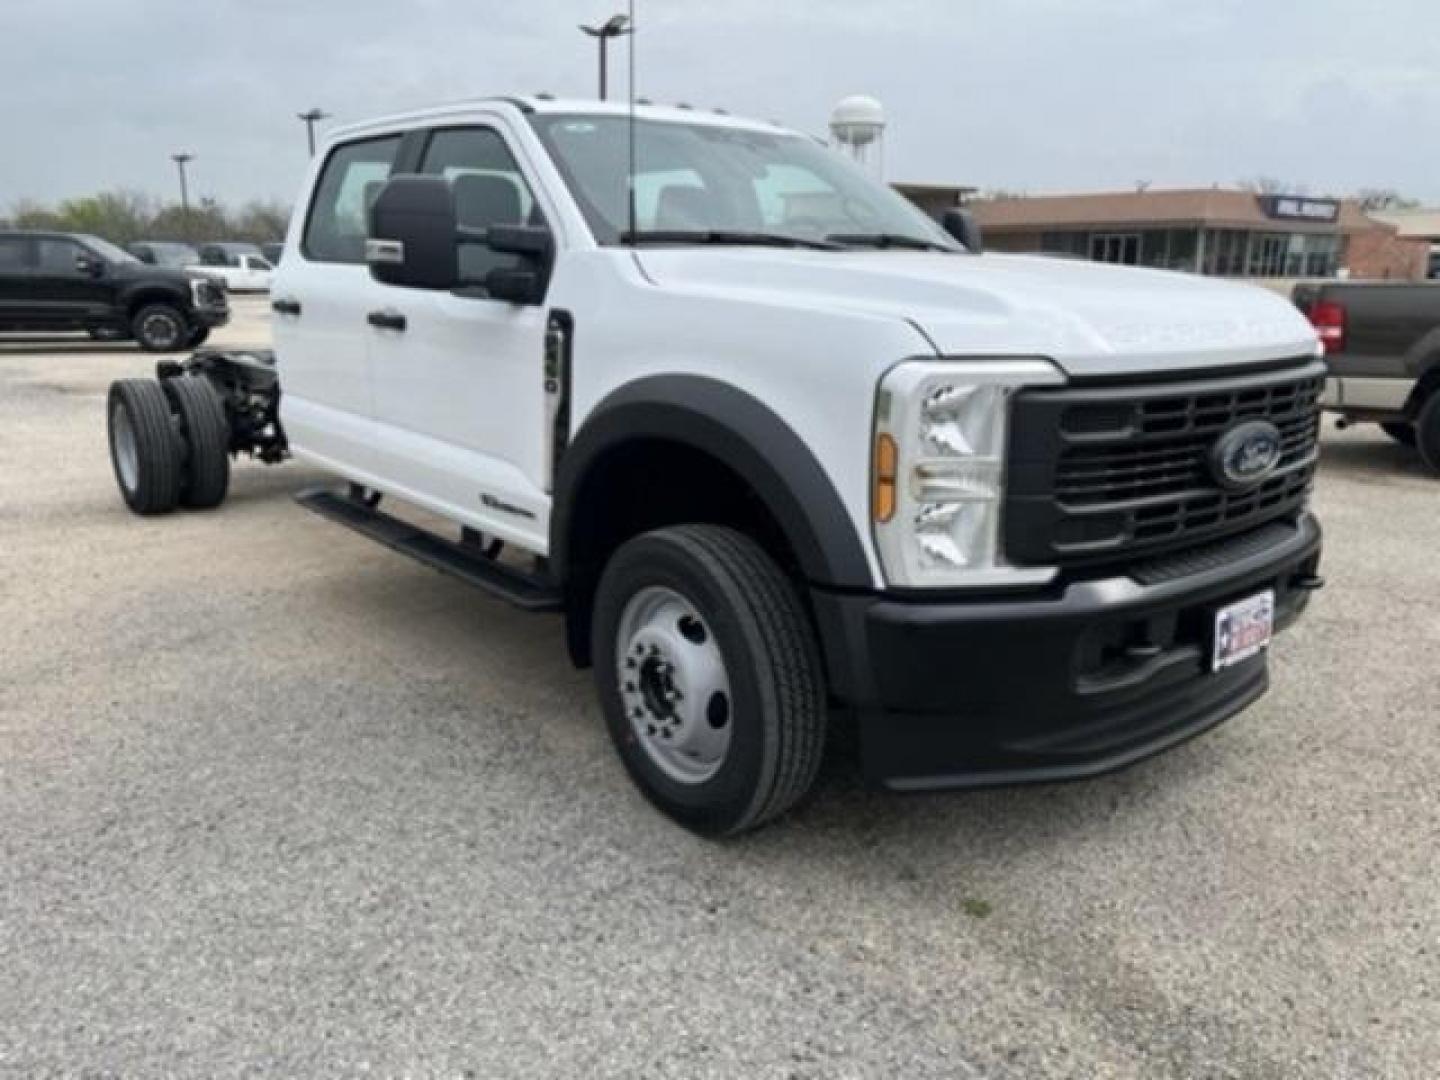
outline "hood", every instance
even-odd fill
[[[156,265],[139,262],[118,262],[110,263],[110,272],[117,278],[127,281],[135,281],[160,282],[172,284],[179,288],[188,289],[190,281],[199,276],[180,268]]]
[[[1316,355],[1316,333],[1291,302],[1269,290],[1199,276],[1038,256],[974,255],[889,251],[824,252],[801,249],[643,248],[636,253],[646,274],[657,286],[688,291],[702,291],[767,302],[895,317],[913,324],[942,356],[1023,355],[1048,357],[1073,377],[1145,374],[1250,364],[1262,361]]]

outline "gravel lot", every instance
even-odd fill
[[[1075,785],[904,799],[869,793],[839,767],[800,815],[740,843],[702,843],[664,822],[632,790],[607,745],[587,675],[568,668],[558,621],[515,612],[298,509],[288,497],[318,473],[241,465],[223,511],[139,521],[121,507],[104,442],[103,394],[111,378],[149,372],[151,360],[126,347],[4,340],[0,347],[0,1072],[6,1075],[548,1077],[1434,1077],[1440,1056],[1440,678],[1440,484],[1374,429],[1328,434],[1317,504],[1328,530],[1327,590],[1276,650],[1275,687],[1261,704],[1212,734],[1120,775]],[[264,340],[265,306],[250,300],[220,342]]]

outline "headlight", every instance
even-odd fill
[[[902,363],[885,374],[878,389],[874,438],[872,514],[876,542],[888,584],[908,588],[1043,583],[1055,575],[1051,568],[1014,568],[1005,563],[1000,539],[1010,398],[1023,386],[1061,384],[1064,376],[1046,360],[998,360],[988,361],[940,362],[918,361]]]

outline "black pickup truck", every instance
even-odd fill
[[[223,286],[211,278],[160,265],[149,265],[103,239],[89,235],[28,231],[0,231],[0,331],[85,331],[102,340],[132,339],[143,349],[154,352],[182,351],[200,345],[213,327],[225,324],[230,314]]]
[[[1406,445],[1417,447],[1428,466],[1440,474],[1440,283],[1339,282],[1297,285],[1292,298],[1317,329],[1325,348],[1329,374],[1322,405],[1341,416],[1341,423],[1377,422],[1387,434]]]

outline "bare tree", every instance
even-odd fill
[[[1404,196],[1393,189],[1383,188],[1365,188],[1358,191],[1353,198],[1365,212],[1414,209],[1420,205],[1419,201]]]
[[[1262,195],[1308,195],[1309,188],[1307,184],[1285,181],[1273,176],[1263,174],[1237,181],[1236,185],[1240,190]]]

